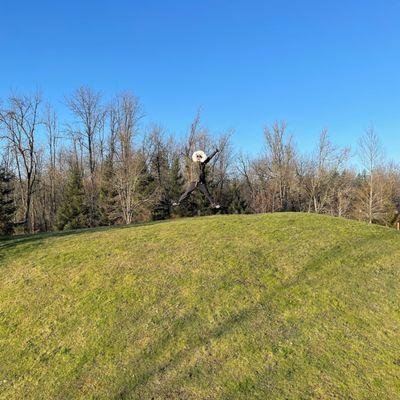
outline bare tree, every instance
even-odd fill
[[[38,133],[38,128],[41,123],[40,114],[41,95],[37,93],[31,96],[22,96],[12,95],[9,97],[7,107],[0,109],[0,125],[2,129],[2,138],[6,139],[14,156],[19,184],[23,213],[23,224],[26,232],[31,232],[35,229],[31,221],[31,215],[32,197],[38,173],[38,168],[39,148],[37,139]]]
[[[199,110],[191,123],[189,132],[182,145],[182,153],[184,156],[184,161],[183,168],[186,172],[190,169],[191,155],[195,151],[197,146],[200,146],[199,142],[202,141],[202,148],[204,149],[205,144],[204,142],[204,135],[200,123],[200,111]],[[202,138],[199,137],[203,136]]]
[[[273,190],[274,196],[272,211],[287,210],[291,209],[291,192],[294,190],[296,177],[295,178],[296,155],[292,140],[292,136],[286,133],[286,122],[278,123],[273,124],[272,129],[265,128],[264,132],[266,147],[265,163],[267,176],[270,180],[270,189]]]
[[[101,143],[102,133],[104,126],[106,110],[102,104],[100,93],[93,91],[90,87],[82,86],[75,91],[67,100],[67,104],[73,114],[76,118],[76,122],[74,126],[69,128],[69,132],[75,143],[79,143],[87,153],[88,159],[89,183],[88,188],[90,216],[90,226],[96,225],[96,217],[98,204],[98,188],[96,182],[96,175],[97,157],[101,156]]]
[[[115,183],[118,194],[118,200],[122,215],[122,221],[127,224],[131,223],[135,214],[143,204],[149,201],[149,198],[140,190],[145,166],[145,158],[143,152],[135,151],[133,145],[133,141],[138,133],[138,126],[139,120],[144,116],[138,99],[130,93],[123,93],[117,96],[110,108],[110,113],[112,117],[115,140],[115,157],[116,161],[115,178]]]
[[[239,153],[237,157],[236,167],[236,171],[240,178],[241,176],[244,181],[245,185],[245,187],[247,187],[249,193],[249,197],[252,199],[254,194],[254,186],[251,177],[251,162],[248,156],[244,155],[243,153]],[[249,202],[251,207],[252,200],[250,200]]]
[[[61,137],[59,130],[56,112],[51,107],[49,103],[46,107],[46,111],[44,121],[47,139],[47,174],[49,190],[48,189],[49,207],[48,211],[49,215],[49,225],[54,227],[57,208],[57,169],[57,157],[59,149],[59,144]]]
[[[232,131],[227,131],[229,132],[224,133],[218,138],[213,146],[219,149],[218,157],[214,157],[214,158],[211,162],[210,168],[213,185],[216,191],[216,196],[219,200],[217,201],[222,202],[222,198],[227,185],[229,184],[229,180],[231,172],[231,168],[233,163],[233,150],[231,144],[231,137],[233,133]]]
[[[164,129],[158,125],[152,125],[149,131],[145,136],[142,147],[145,154],[150,163],[149,167],[151,172],[155,179],[157,185],[164,190],[168,182],[168,176],[171,159],[171,155],[173,154],[173,149],[172,142],[166,138]]]
[[[360,211],[367,219],[371,224],[375,219],[379,219],[382,211],[382,198],[380,198],[379,193],[376,189],[377,185],[377,171],[383,157],[383,151],[378,137],[373,127],[369,127],[360,139],[358,153],[362,164],[366,172],[365,183],[366,183],[360,190]]]
[[[336,195],[336,183],[339,183],[338,178],[348,158],[349,152],[349,148],[338,149],[330,142],[327,129],[323,129],[320,135],[319,142],[317,148],[309,159],[304,162],[305,166],[303,170],[303,174],[299,174],[300,183],[308,203],[308,211],[313,211],[317,213],[322,213],[332,211],[331,205]]]

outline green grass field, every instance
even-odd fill
[[[218,216],[188,219],[120,228],[86,230],[73,233],[34,236],[0,241],[0,399],[400,399],[400,233],[392,229],[318,215],[284,213],[270,215]]]

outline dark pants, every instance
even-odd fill
[[[181,196],[179,200],[179,204],[180,203],[188,197],[189,197],[192,192],[197,188],[204,194],[211,204],[213,204],[214,203],[212,198],[205,183],[201,182],[190,182],[186,190]]]

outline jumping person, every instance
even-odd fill
[[[220,208],[220,205],[215,203],[214,202],[208,190],[206,183],[206,166],[208,163],[219,151],[217,148],[208,158],[203,151],[197,151],[193,153],[192,158],[193,162],[191,164],[188,169],[189,175],[189,183],[185,192],[181,196],[178,201],[173,203],[174,206],[178,206],[181,202],[191,195],[192,192],[197,188],[204,194],[211,204],[212,207],[217,209]]]

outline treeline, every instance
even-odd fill
[[[111,101],[105,101],[101,94],[88,87],[81,87],[64,100],[70,112],[69,121],[59,121],[56,111],[39,95],[11,95],[0,102],[0,131],[1,149],[0,188],[0,234],[7,234],[23,232],[28,233],[130,223],[213,213],[205,199],[199,193],[175,210],[171,205],[184,189],[187,168],[192,153],[199,148],[209,153],[215,148],[221,150],[210,164],[208,177],[210,190],[224,213],[256,213],[286,211],[300,211],[321,213],[395,226],[398,217],[400,175],[398,166],[386,161],[376,133],[372,127],[362,135],[357,149],[338,148],[331,143],[327,130],[322,131],[315,149],[308,154],[300,154],[284,123],[276,123],[264,131],[265,144],[259,156],[253,158],[234,151],[231,144],[231,131],[216,136],[201,124],[200,115],[196,115],[184,137],[180,139],[167,134],[161,126],[144,124],[143,108],[137,98],[130,92],[117,94]]]

